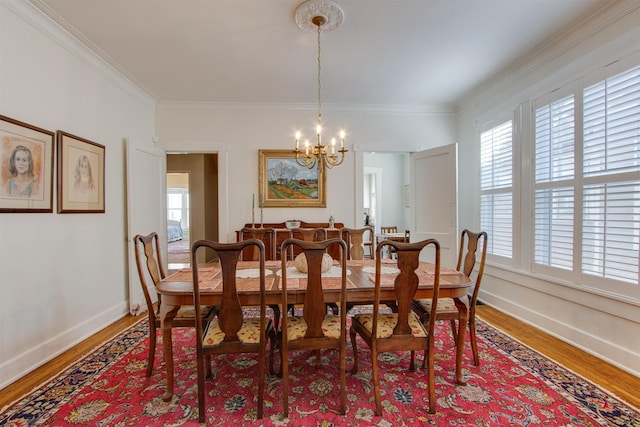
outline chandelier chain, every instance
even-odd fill
[[[317,60],[318,64],[318,72],[317,76],[318,84],[318,121],[320,126],[322,124],[321,115],[321,45],[320,41],[321,35],[321,27],[319,24],[317,27],[317,34],[318,56]]]

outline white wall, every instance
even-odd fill
[[[315,129],[315,106],[300,106],[248,105],[232,108],[208,104],[196,104],[160,103],[156,117],[159,145],[169,152],[197,152],[216,151],[220,153],[220,201],[220,239],[235,240],[235,232],[245,223],[251,222],[251,194],[258,196],[258,149],[293,149],[295,130],[299,128],[308,133]],[[349,150],[343,164],[327,171],[327,208],[264,208],[264,222],[280,222],[293,218],[311,222],[327,222],[332,211],[336,221],[351,227],[362,225],[363,152],[368,151],[399,151],[410,152],[455,142],[455,119],[452,114],[424,110],[407,112],[391,111],[365,112],[323,104],[323,125],[337,134],[338,129],[343,128],[347,131],[346,146]]]
[[[593,17],[588,26],[576,28],[534,56],[506,71],[465,100],[464,108],[459,118],[459,171],[459,197],[460,227],[479,229],[479,140],[477,128],[486,119],[503,113],[512,114],[518,105],[523,105],[524,114],[528,114],[530,102],[533,98],[552,91],[597,68],[601,68],[615,60],[640,50],[640,3],[632,1],[618,3],[611,13]],[[525,258],[511,267],[502,267],[494,264],[485,269],[480,299],[624,369],[640,377],[640,307],[640,301],[585,291],[575,284],[549,280],[531,273]],[[525,237],[521,247],[516,247],[514,257],[523,252],[529,242]],[[529,201],[520,200],[523,212],[530,212]],[[516,227],[521,236],[528,236],[522,227]],[[523,141],[513,141],[516,148]]]
[[[60,214],[52,213],[0,213],[0,388],[124,315],[128,310],[125,228],[124,138],[128,137],[135,141],[151,141],[154,128],[154,102],[82,49],[26,2],[1,2],[0,7],[0,114],[52,131],[62,130],[106,146],[105,214]]]

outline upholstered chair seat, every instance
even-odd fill
[[[437,303],[437,313],[450,313],[457,314],[458,310],[452,298],[440,298]],[[431,313],[432,309],[432,301],[429,299],[420,299],[415,301],[417,305],[418,305],[426,311]]]
[[[304,337],[307,330],[307,325],[303,317],[299,316],[294,316],[290,317],[287,317],[287,336],[289,341],[293,341]],[[335,315],[326,315],[322,322],[322,332],[325,337],[337,339],[340,338],[340,317]]]
[[[259,343],[260,337],[260,318],[245,318],[239,331],[238,332],[238,337],[241,342],[247,344],[255,344]],[[217,318],[211,321],[203,339],[204,345],[213,346],[220,344],[224,340],[225,334],[220,327],[218,319]]]
[[[398,322],[398,313],[378,313],[378,319],[376,339],[382,339],[391,337],[394,329]],[[409,312],[409,324],[413,337],[426,337],[427,333],[418,316],[413,312]],[[355,314],[353,317],[357,319],[368,332],[372,335],[373,321],[374,313]]]

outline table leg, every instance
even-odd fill
[[[465,385],[466,383],[463,376],[462,369],[464,354],[464,347],[466,336],[466,327],[468,323],[469,311],[469,301],[467,296],[460,298],[455,298],[454,302],[459,312],[459,317],[456,350],[456,379],[458,384]]]
[[[162,400],[167,401],[171,400],[173,393],[174,370],[173,363],[172,334],[172,327],[173,321],[180,307],[181,306],[173,306],[166,304],[162,304],[160,310],[161,327],[163,335],[163,342],[164,358],[166,370],[166,390]]]

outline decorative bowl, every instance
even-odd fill
[[[301,224],[301,221],[297,220],[290,220],[285,222],[285,225],[287,229],[292,229],[299,228]]]
[[[306,257],[304,253],[299,253],[301,254],[297,255],[294,261],[295,268],[302,273],[307,273],[308,271]],[[324,272],[328,271],[333,265],[333,261],[332,257],[328,254],[324,252],[321,265],[321,271]]]

